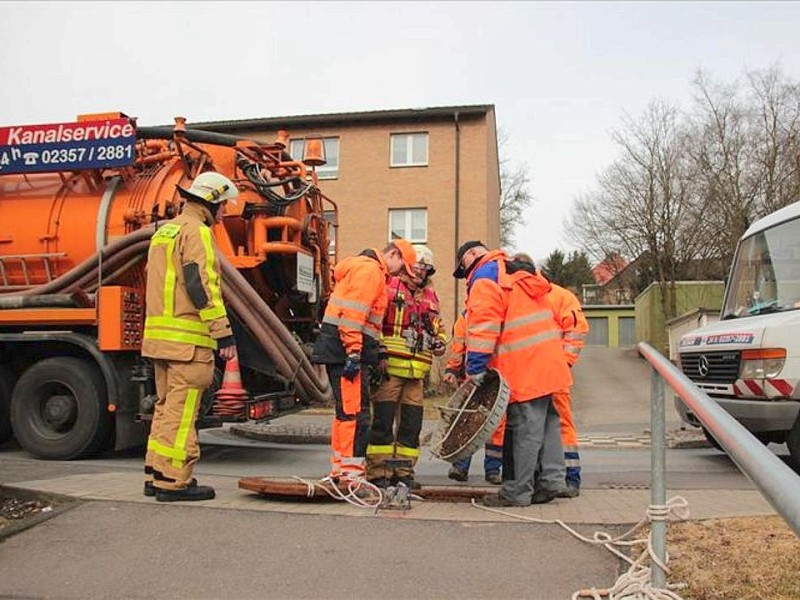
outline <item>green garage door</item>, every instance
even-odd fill
[[[627,347],[636,345],[636,338],[635,317],[619,317],[619,347]]]
[[[588,317],[587,319],[589,324],[590,330],[586,340],[586,345],[601,346],[608,346],[609,342],[608,317]]]

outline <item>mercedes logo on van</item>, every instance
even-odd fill
[[[710,365],[708,359],[705,355],[701,355],[699,359],[698,366],[698,372],[701,377],[706,377],[709,373],[710,369]]]

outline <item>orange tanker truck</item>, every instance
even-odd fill
[[[149,239],[161,222],[178,214],[182,203],[175,186],[187,188],[199,173],[213,169],[235,182],[240,192],[237,206],[227,206],[223,221],[214,226],[223,271],[223,294],[237,342],[242,390],[215,392],[223,378],[220,363],[213,388],[205,393],[198,427],[216,426],[226,421],[263,420],[331,399],[327,379],[306,358],[331,289],[328,226],[322,211],[336,212],[336,205],[320,192],[314,167],[324,163],[321,139],[306,139],[304,161],[295,161],[287,154],[288,134],[282,131],[275,142],[267,143],[189,128],[180,116],[171,127],[142,127],[121,112],[79,116],[75,123],[0,127],[0,444],[13,435],[28,453],[46,459],[70,459],[106,449],[121,449],[145,443],[155,392],[152,365],[139,354],[143,328],[145,269]]]

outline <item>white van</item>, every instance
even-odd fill
[[[787,443],[793,462],[800,466],[800,351],[800,201],[758,220],[747,230],[739,242],[727,285],[719,322],[690,332],[681,338],[679,346],[680,365],[686,376],[763,442]],[[683,421],[700,427],[699,421],[677,397],[676,404]],[[706,430],[706,436],[713,445],[719,446]]]

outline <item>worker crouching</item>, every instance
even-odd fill
[[[355,256],[339,261],[334,270],[334,288],[326,308],[319,337],[316,341],[312,355],[312,362],[325,365],[335,400],[335,412],[331,433],[331,466],[329,476],[333,479],[359,480],[364,477],[368,429],[370,424],[369,401],[369,376],[363,372],[362,365],[375,366],[379,363],[381,326],[387,305],[386,290],[387,277],[404,269],[412,277],[417,255],[412,245],[404,239],[393,240],[383,251],[368,249]]]
[[[414,480],[414,468],[420,455],[419,442],[423,418],[424,379],[430,371],[434,355],[441,356],[446,350],[445,336],[440,315],[440,303],[431,281],[435,269],[432,252],[425,246],[415,246],[417,258],[413,276],[400,275],[391,279],[387,286],[388,307],[382,325],[382,341],[386,354],[379,367],[383,378],[373,399],[372,417],[367,454],[367,480],[381,488],[400,482],[415,490],[421,486]]]
[[[222,216],[223,205],[239,196],[233,181],[217,173],[207,172],[197,176],[188,190],[177,188],[185,202],[181,214],[160,226],[152,237],[147,261],[146,316],[141,354],[153,361],[157,396],[145,460],[145,495],[155,496],[158,501],[207,500],[215,497],[213,487],[198,485],[191,475],[200,455],[195,424],[203,394],[213,380],[215,349],[225,361],[236,357],[235,341],[222,299],[220,271],[210,226]]]

